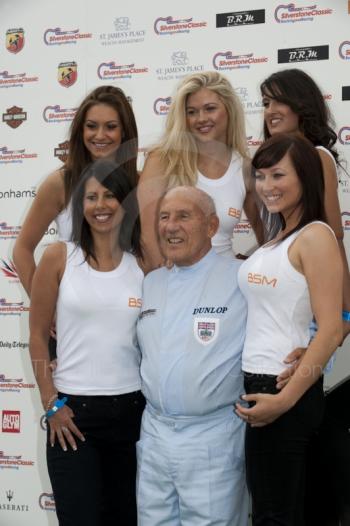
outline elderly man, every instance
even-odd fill
[[[172,268],[160,268],[148,274],[144,281],[143,305],[137,328],[142,355],[141,371],[143,392],[147,401],[138,448],[138,526],[247,526],[248,517],[244,462],[244,422],[234,414],[234,403],[242,393],[241,357],[246,319],[246,306],[237,285],[238,261],[217,255],[211,247],[211,240],[219,226],[213,200],[201,190],[191,187],[178,187],[167,192],[160,204],[158,223],[160,243],[164,256],[175,264]]]

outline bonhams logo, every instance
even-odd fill
[[[6,109],[7,113],[3,113],[3,122],[4,122],[9,126],[14,129],[18,127],[26,120],[27,120],[27,113],[22,111],[24,109],[16,106],[11,106],[13,107]]]
[[[8,29],[6,33],[6,49],[10,52],[15,54],[19,52],[23,49],[25,40],[24,39],[24,31],[21,27],[16,29]]]
[[[82,39],[92,39],[92,33],[80,33],[79,29],[69,30],[63,30],[59,28],[50,29],[45,30],[43,37],[45,44],[50,46],[52,45],[73,44],[77,44],[78,41]]]

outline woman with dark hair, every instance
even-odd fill
[[[72,242],[58,242],[51,245],[44,252],[33,277],[30,316],[30,353],[48,423],[47,440],[47,462],[60,526],[99,526],[117,521],[119,525],[136,526],[136,512],[135,489],[136,467],[135,444],[139,437],[140,421],[145,402],[140,390],[139,364],[140,355],[136,337],[136,323],[140,308],[143,275],[136,258],[141,256],[137,200],[134,191],[134,186],[125,170],[106,160],[97,160],[84,171],[72,196],[73,224]],[[57,366],[53,374],[49,366],[48,343],[53,312],[57,312]]]
[[[342,262],[334,233],[325,221],[324,198],[324,182],[321,162],[316,150],[308,140],[297,134],[275,134],[257,150],[252,162],[256,191],[262,202],[265,224],[269,240],[242,264],[239,271],[239,284],[248,304],[248,316],[245,342],[242,359],[246,394],[242,398],[249,403],[250,409],[237,404],[237,413],[247,422],[246,445],[247,478],[253,505],[253,525],[303,526],[305,465],[307,447],[315,430],[320,426],[323,412],[323,397],[322,374],[323,368],[343,338],[341,309],[342,289]],[[276,379],[284,369],[286,356],[296,347],[307,347],[306,351],[296,371],[282,391],[276,389]],[[313,317],[317,320],[318,331],[310,343],[309,326]]]
[[[344,278],[343,282],[344,338],[350,331],[350,278],[348,262],[343,242],[344,235],[341,218],[341,214],[338,196],[338,188],[337,167],[340,169],[338,153],[334,147],[337,140],[337,135],[332,127],[333,123],[330,111],[316,82],[304,71],[297,69],[285,69],[272,74],[261,83],[260,88],[263,99],[264,111],[264,134],[265,140],[277,133],[297,133],[307,138],[316,148],[321,160],[325,187],[324,198],[326,221],[332,228],[338,241],[343,263]]]
[[[138,142],[137,128],[133,111],[123,91],[118,87],[106,85],[96,88],[84,98],[77,110],[71,125],[69,140],[69,150],[67,159],[63,166],[47,177],[38,189],[36,196],[23,224],[13,250],[13,258],[20,281],[30,297],[31,283],[35,268],[34,251],[52,221],[56,221],[59,240],[69,240],[71,235],[71,197],[80,180],[82,172],[91,161],[102,158],[111,158],[124,167],[133,186],[136,186],[138,179],[136,164],[137,160]]]

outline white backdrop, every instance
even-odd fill
[[[346,0],[321,0],[318,4],[308,5],[302,0],[288,6],[271,0],[243,0],[210,2],[177,0],[175,4],[152,0],[144,4],[137,0],[130,0],[125,4],[107,0],[59,0],[1,0],[0,8],[0,215],[0,526],[57,525],[45,461],[45,434],[39,397],[30,363],[28,349],[28,300],[20,285],[11,260],[13,244],[40,182],[59,165],[67,147],[67,132],[76,108],[88,91],[102,84],[117,84],[131,97],[140,135],[139,167],[143,165],[143,150],[159,138],[175,84],[186,74],[214,68],[226,74],[238,92],[245,109],[248,140],[252,153],[262,140],[262,109],[258,86],[267,75],[280,68],[298,67],[310,74],[320,86],[335,118],[338,137],[337,149],[343,159],[350,161],[350,3]],[[339,190],[346,246],[350,254],[350,179],[345,173],[339,173]],[[338,353],[335,369],[326,378],[326,386],[334,385],[350,373],[349,342]],[[244,219],[237,227],[236,246],[241,252],[251,245],[253,240],[249,223]],[[37,257],[44,246],[54,240],[56,232],[53,224],[43,238]]]

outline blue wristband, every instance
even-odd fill
[[[346,322],[350,323],[350,312],[345,310],[343,310],[342,313],[342,319]]]
[[[64,406],[68,399],[67,397],[63,397],[62,399],[57,399],[55,403],[52,407],[51,409],[46,412],[46,417],[48,418],[55,414],[60,408]]]

